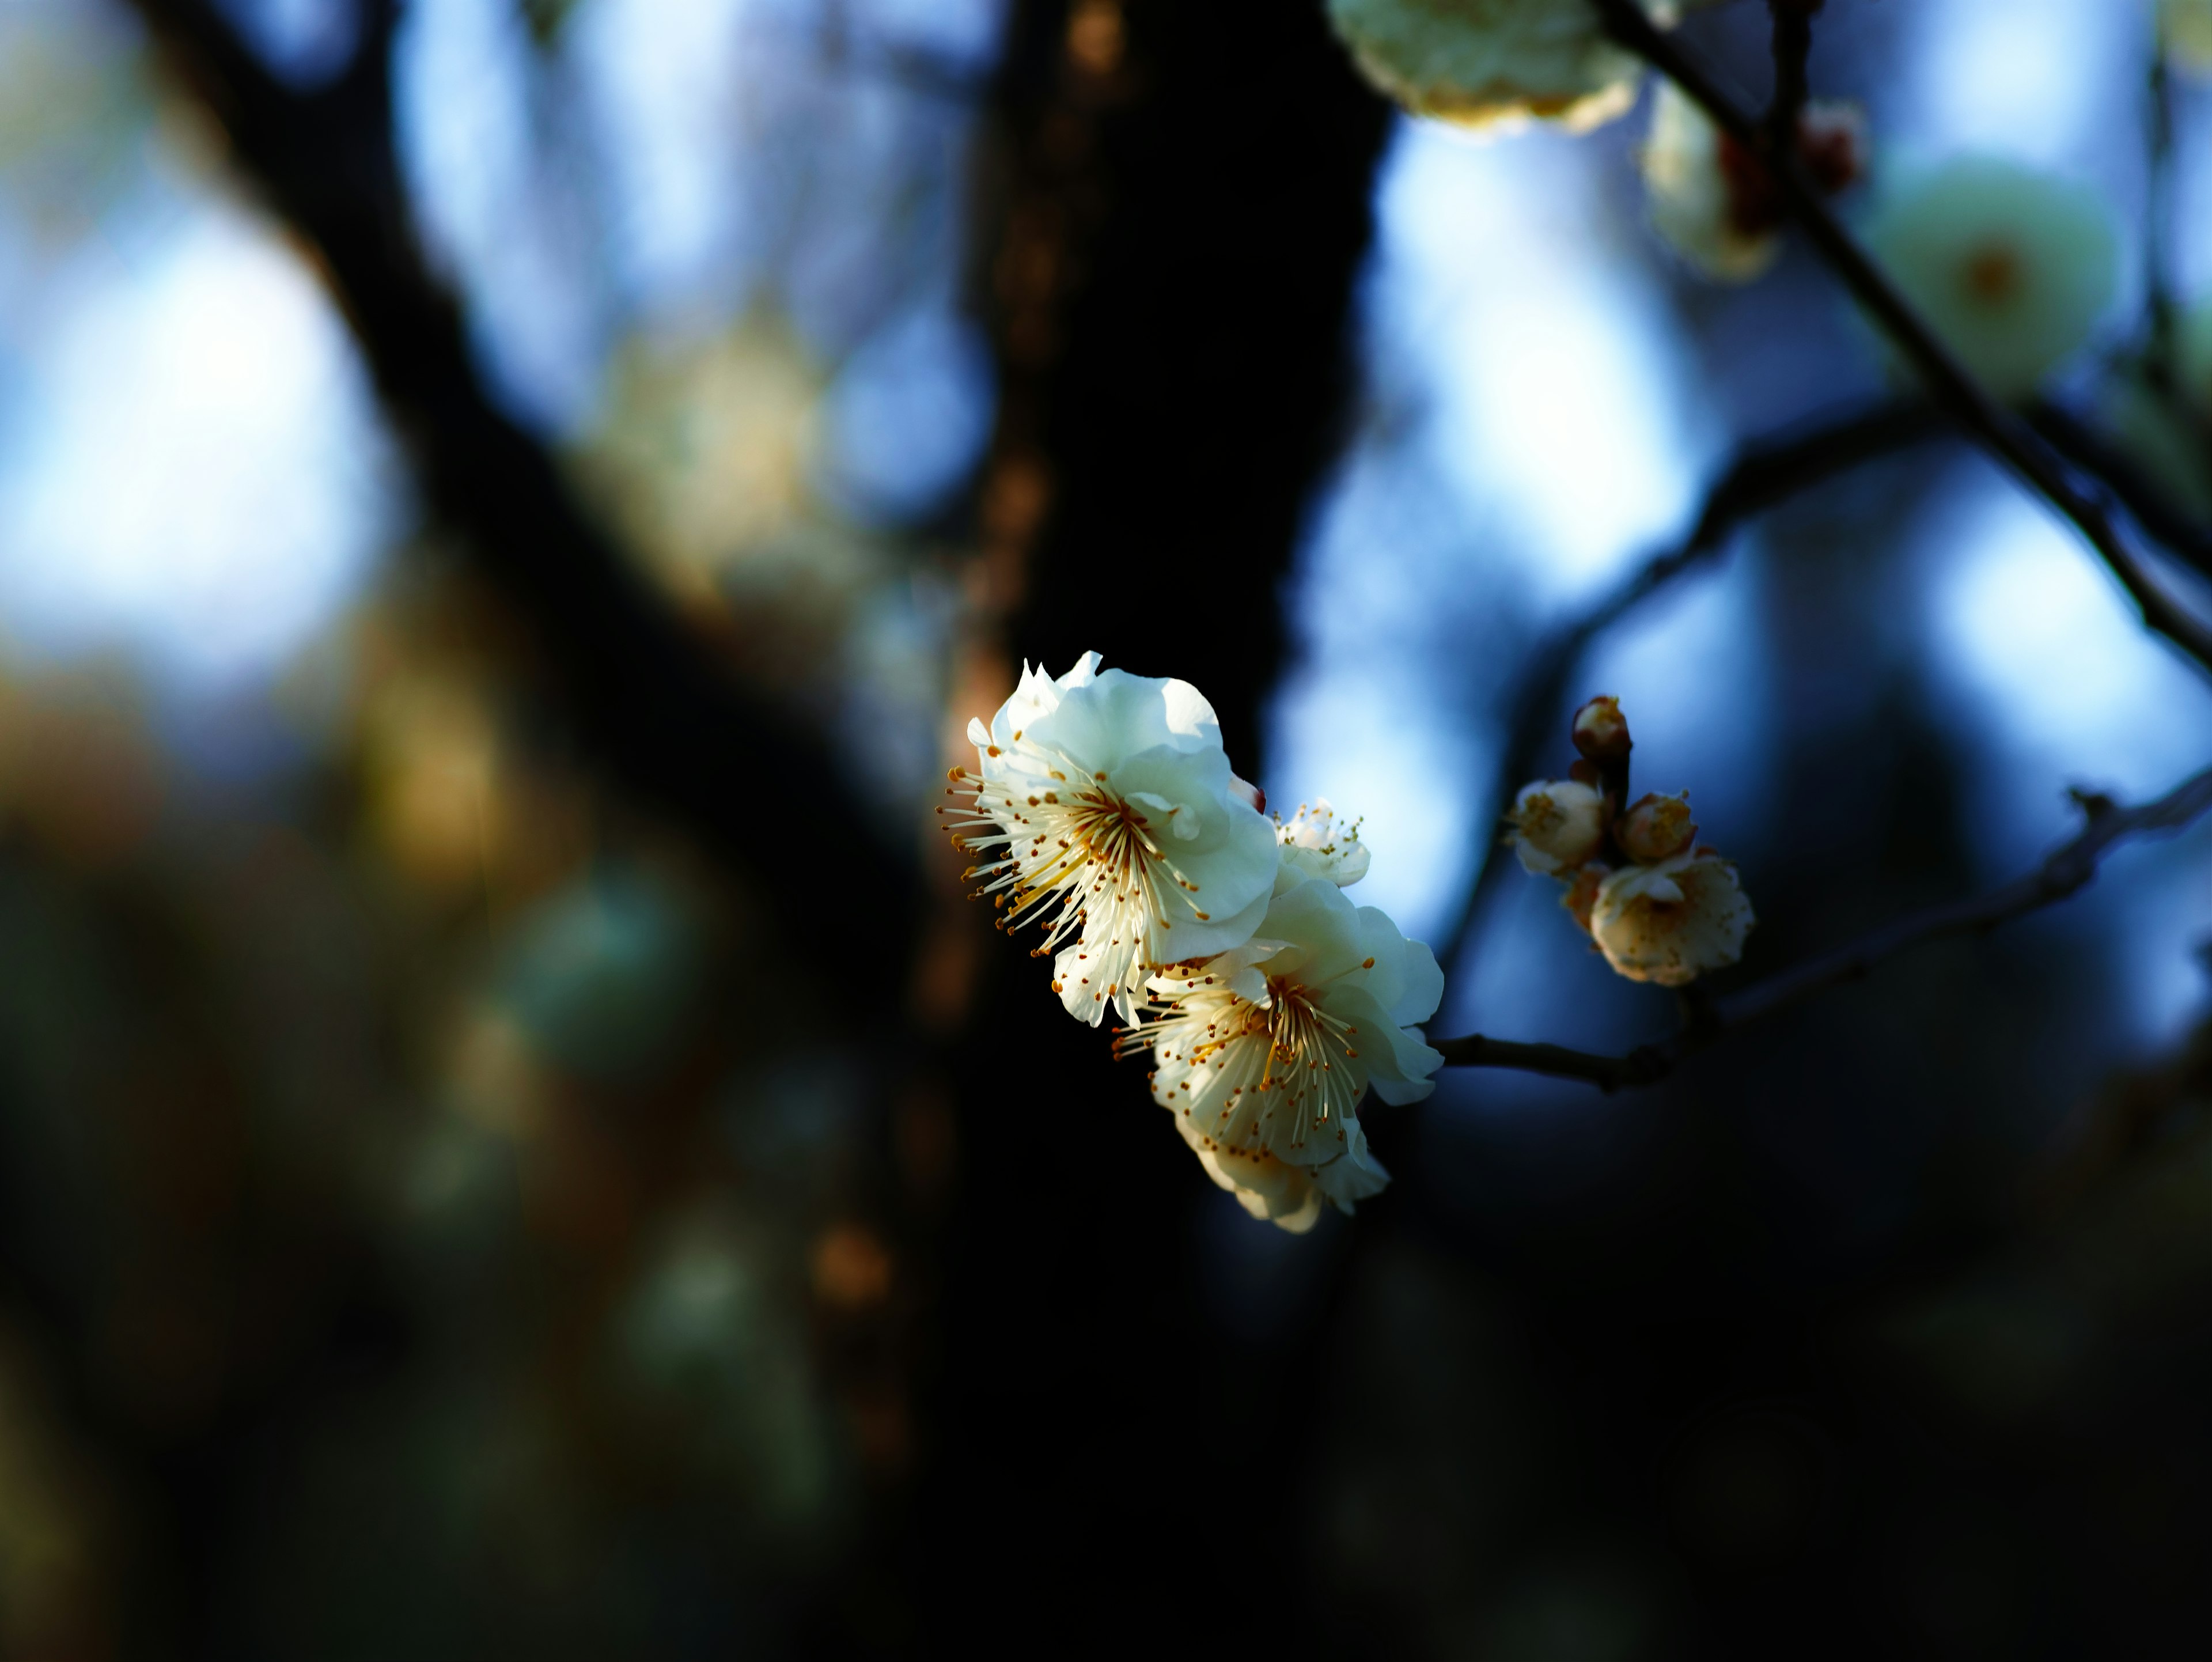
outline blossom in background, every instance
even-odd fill
[[[1056,680],[1025,666],[1018,688],[986,727],[969,722],[979,770],[952,769],[951,795],[968,798],[969,812],[951,824],[957,844],[980,857],[969,871],[1004,913],[1001,928],[1039,921],[1047,930],[1039,953],[1055,953],[1054,987],[1069,1014],[1096,1026],[1109,1008],[1133,1021],[1147,974],[1161,965],[1198,960],[1247,942],[1267,906],[1279,867],[1275,830],[1233,786],[1212,707],[1188,683],[1102,669],[1094,652]]]
[[[2005,160],[1965,156],[1902,185],[1878,206],[1866,227],[1867,243],[1896,284],[1969,371],[2000,398],[2021,398],[2032,393],[2045,376],[2083,344],[2114,295],[2118,242],[2109,214],[2099,197],[2086,188]]]
[[[1626,113],[1632,103],[1641,66],[1637,58],[1607,40],[1589,0],[1328,0],[1331,21],[1370,82],[1411,112],[1476,128],[1547,118],[1580,132]]]
[[[2104,417],[2136,465],[2173,498],[2176,504],[2199,519],[2212,519],[2212,296],[2186,309],[2176,321],[2168,387],[2161,390],[2138,368],[2113,377],[2103,392]]]
[[[1755,920],[1733,865],[1708,848],[1654,863],[1633,865],[1611,873],[1596,887],[1589,924],[1594,941],[1614,971],[1626,978],[1670,986],[1685,985],[1705,971],[1738,962],[1746,936]]]
[[[1692,268],[1715,281],[1747,282],[1763,274],[1778,253],[1785,205],[1767,169],[1747,149],[1725,137],[1694,101],[1670,82],[1661,81],[1654,93],[1649,132],[1638,160],[1647,189],[1647,210],[1654,230]],[[1814,100],[1799,115],[1798,154],[1814,183],[1829,195],[1844,190],[1863,173],[1866,143],[1863,116],[1855,105]]]
[[[1322,879],[1340,888],[1352,886],[1364,877],[1370,865],[1370,851],[1358,839],[1359,823],[1340,824],[1327,798],[1302,805],[1290,820],[1276,822],[1279,865],[1274,886],[1277,895],[1307,879]]]
[[[1427,1097],[1443,1058],[1409,1028],[1435,1013],[1444,980],[1428,947],[1406,939],[1382,910],[1355,907],[1332,880],[1301,880],[1274,898],[1252,940],[1203,964],[1176,965],[1150,981],[1155,1014],[1117,1038],[1118,1052],[1151,1050],[1156,1062],[1151,1087],[1209,1174],[1252,1215],[1297,1233],[1310,1227],[1326,1202],[1345,1211],[1383,1188],[1389,1176],[1369,1152],[1356,1110],[1370,1083],[1383,1102],[1402,1105]]]
[[[1539,875],[1563,875],[1595,857],[1604,846],[1607,832],[1607,802],[1600,792],[1589,784],[1571,781],[1538,781],[1522,788],[1506,817],[1510,837],[1523,868]]]
[[[2159,16],[2162,45],[2172,63],[2178,68],[2198,74],[2212,73],[2212,0],[2160,0]]]

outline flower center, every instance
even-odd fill
[[[1989,305],[2000,305],[2014,298],[2021,287],[2025,275],[2023,263],[2017,250],[2003,243],[1988,243],[1972,251],[1963,266],[1963,283],[1970,297]]]

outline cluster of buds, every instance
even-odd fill
[[[1579,756],[1565,779],[1534,782],[1520,790],[1507,817],[1508,834],[1525,869],[1565,883],[1562,904],[1618,973],[1631,979],[1680,987],[1705,971],[1736,962],[1754,917],[1733,865],[1698,841],[1686,792],[1627,801],[1632,739],[1616,698],[1598,697],[1577,711],[1571,733]]]
[[[1051,989],[1071,1016],[1092,1026],[1117,1015],[1115,1054],[1152,1056],[1151,1092],[1208,1174],[1251,1214],[1295,1233],[1310,1227],[1326,1205],[1348,1212],[1389,1182],[1364,1136],[1358,1110],[1369,1090],[1392,1105],[1425,1099],[1443,1060],[1413,1029],[1437,1010],[1444,982],[1432,954],[1377,908],[1358,906],[1343,894],[1370,865],[1356,823],[1342,825],[1325,800],[1271,820],[1260,791],[1232,773],[1212,707],[1189,683],[1106,669],[1089,653],[1060,678],[1029,669],[989,724],[969,723],[977,765],[951,770],[945,816],[956,847],[975,860],[967,873],[1008,933],[1034,922],[1044,933],[1033,955],[1053,959]]]

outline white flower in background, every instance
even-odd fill
[[[1765,273],[1778,253],[1786,210],[1782,195],[1765,167],[1744,148],[1727,139],[1692,99],[1663,78],[1655,89],[1650,131],[1638,159],[1647,186],[1647,211],[1655,231],[1692,268],[1717,281],[1746,283]],[[1856,106],[1836,100],[1812,100],[1800,112],[1796,148],[1808,176],[1826,195],[1839,192],[1862,176],[1866,152],[1865,119]]]
[[[2113,376],[2103,393],[2104,416],[2136,464],[2180,507],[2200,519],[2212,519],[2212,297],[2207,297],[2185,311],[2176,322],[2170,393],[2152,386],[2139,371]]]
[[[2114,294],[2118,246],[2110,215],[2099,196],[2087,188],[1998,158],[1958,158],[1902,186],[1877,207],[1865,230],[1869,247],[1905,295],[1974,375],[2000,398],[2021,398],[2032,393],[2043,377],[2084,344]]]
[[[1324,798],[1310,805],[1302,804],[1289,821],[1276,821],[1279,864],[1274,890],[1279,895],[1306,879],[1322,879],[1340,888],[1358,883],[1370,870],[1370,852],[1358,839],[1359,822],[1340,824],[1331,804]]]
[[[1662,79],[1652,99],[1650,127],[1638,159],[1647,188],[1647,210],[1653,229],[1690,265],[1710,278],[1743,283],[1759,277],[1769,267],[1779,249],[1778,221],[1766,214],[1747,211],[1741,191],[1723,163],[1723,136],[1702,110],[1672,82]]]
[[[2163,46],[2174,67],[2200,74],[2212,73],[2212,0],[2160,0],[2159,15]]]
[[[988,728],[971,721],[968,736],[977,747],[981,775],[954,768],[951,794],[969,796],[974,813],[952,823],[956,844],[980,856],[969,872],[1005,913],[1001,928],[1041,920],[1048,930],[1039,953],[1056,952],[1054,989],[1070,1014],[1096,1026],[1110,1007],[1132,1021],[1148,973],[1160,965],[1204,959],[1248,941],[1269,903],[1279,861],[1273,827],[1233,788],[1213,709],[1188,683],[1100,669],[1094,652],[1056,680],[1030,668]]]
[[[1606,801],[1594,787],[1574,781],[1540,781],[1522,788],[1505,817],[1523,869],[1541,875],[1565,875],[1597,855],[1604,844],[1606,834]]]
[[[1355,1111],[1370,1083],[1383,1102],[1402,1105],[1427,1097],[1443,1058],[1408,1027],[1434,1014],[1444,980],[1427,947],[1406,940],[1384,912],[1355,906],[1331,880],[1307,880],[1274,898],[1252,941],[1202,964],[1178,965],[1150,982],[1158,1015],[1121,1035],[1116,1050],[1152,1050],[1157,1063],[1151,1087],[1211,1176],[1253,1215],[1299,1233],[1311,1227],[1325,1201],[1346,1212],[1389,1181],[1369,1151]]]
[[[1626,978],[1670,986],[1685,985],[1705,971],[1736,962],[1754,917],[1733,866],[1707,849],[1650,865],[1634,865],[1610,874],[1597,887],[1589,923],[1594,938],[1612,968]]]
[[[1589,0],[1328,0],[1330,19],[1370,82],[1413,113],[1478,128],[1544,117],[1581,132],[1624,113],[1633,102],[1641,63],[1606,38]]]

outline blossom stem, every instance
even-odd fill
[[[1808,66],[1812,41],[1812,22],[1822,0],[1767,0],[1772,23],[1772,55],[1775,69],[1775,83],[1765,126],[1776,149],[1794,149],[1797,121],[1809,92]]]
[[[1723,553],[1735,532],[1750,520],[1834,477],[1923,441],[1942,431],[1942,420],[1923,399],[1890,399],[1741,448],[1709,489],[1692,529],[1681,540],[1653,555],[1580,618],[1557,631],[1529,655],[1506,728],[1510,736],[1490,788],[1487,811],[1503,811],[1522,782],[1542,774],[1545,754],[1560,738],[1559,724],[1572,678],[1594,641],[1651,596]],[[1486,858],[1456,915],[1437,939],[1437,959],[1448,968],[1455,964],[1474,923],[1511,861]]]
[[[1763,126],[1632,0],[1591,0],[1611,37],[1676,83],[1728,135],[1753,151],[1773,174],[1786,206],[1825,263],[1914,367],[1936,403],[2078,529],[2135,601],[2147,626],[2172,642],[2202,668],[2212,673],[2212,629],[2166,593],[2118,534],[2102,503],[2075,484],[2058,458],[2017,413],[2000,403],[1966,371],[1833,215],[1804,169],[1793,145],[1777,145]]]
[[[1607,1092],[1650,1085],[1667,1077],[1676,1063],[1742,1027],[1781,1012],[1838,984],[1863,978],[1887,960],[1931,941],[1961,934],[1979,934],[2071,896],[2091,882],[2103,860],[2115,847],[2131,837],[2177,832],[2212,810],[2212,768],[2204,769],[2160,798],[2128,808],[2103,797],[2076,793],[2086,818],[2081,830],[2026,874],[1982,895],[1917,912],[1789,970],[1759,979],[1731,994],[1697,1001],[1692,1017],[1675,1038],[1617,1056],[1553,1045],[1498,1040],[1480,1035],[1429,1041],[1449,1065],[1499,1067],[1585,1081]]]

